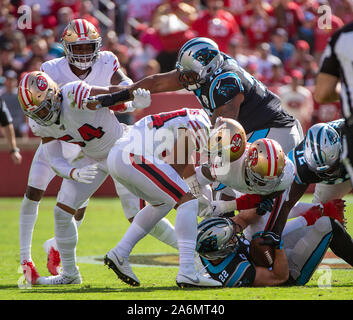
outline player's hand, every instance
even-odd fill
[[[22,158],[21,154],[17,151],[16,151],[12,153],[11,154],[11,158],[14,164],[18,165],[21,164],[22,160]]]
[[[273,208],[273,203],[274,203],[273,199],[269,199],[269,198],[260,202],[260,203],[256,210],[256,213],[261,216],[265,215],[268,211],[271,212]]]
[[[213,209],[212,216],[219,216],[225,213],[234,211],[236,207],[235,201],[234,200],[230,201],[219,200],[215,201],[211,201],[211,204]]]
[[[201,195],[197,197],[199,204],[199,212],[198,216],[202,218],[210,217],[211,216],[213,211],[212,208],[211,203],[207,198],[205,195]]]
[[[275,247],[277,249],[282,249],[283,245],[283,241],[279,235],[273,232],[269,231],[266,231],[262,233],[261,238],[265,241],[263,241],[262,245],[267,245]]]
[[[134,98],[132,102],[132,106],[137,109],[143,109],[149,107],[151,103],[151,98],[150,91],[145,89],[139,88],[133,91]]]
[[[85,167],[81,168],[75,168],[71,173],[72,179],[78,182],[83,183],[89,184],[92,183],[95,178],[96,174],[98,173],[96,164],[92,164],[94,165],[89,165]]]

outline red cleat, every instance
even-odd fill
[[[27,283],[36,284],[37,280],[40,276],[37,271],[33,263],[33,262],[24,261],[21,265]]]
[[[346,227],[346,220],[344,216],[345,206],[345,201],[341,199],[335,199],[329,201],[325,203],[323,203],[324,216],[327,216],[337,220],[345,227]]]
[[[60,263],[61,261],[59,251],[54,248],[55,247],[50,247],[48,254],[47,261],[47,267],[50,273],[55,276],[59,274],[60,268]]]

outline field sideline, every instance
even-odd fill
[[[79,240],[77,249],[78,263],[83,280],[82,285],[50,286],[37,286],[27,287],[23,285],[19,262],[19,248],[18,219],[22,198],[0,198],[1,235],[0,250],[0,300],[213,300],[217,301],[224,300],[353,300],[353,269],[333,269],[317,270],[309,283],[303,287],[248,288],[206,289],[196,289],[180,290],[175,283],[175,279],[177,272],[177,251],[149,236],[142,240],[133,251],[134,270],[141,282],[141,286],[137,288],[130,287],[118,280],[113,272],[104,266],[101,259],[106,252],[117,244],[128,226],[118,199],[106,198],[94,198],[90,200],[84,220],[79,229]],[[47,239],[52,237],[54,232],[53,209],[55,202],[55,198],[44,198],[41,203],[33,238],[32,257],[41,276],[49,275],[46,266],[46,255],[43,249],[43,244]],[[353,196],[348,196],[346,213],[348,232],[353,236]],[[150,266],[150,260],[138,261],[142,254],[154,254],[152,257],[157,266]],[[168,217],[173,224],[175,212],[171,212]],[[312,200],[309,194],[303,200],[308,202]],[[144,263],[144,266],[135,265],[135,263]],[[167,254],[162,256],[156,254]]]

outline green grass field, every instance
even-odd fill
[[[83,280],[81,285],[20,287],[22,276],[19,261],[19,250],[18,219],[22,198],[0,198],[0,223],[1,227],[0,256],[0,300],[215,300],[322,300],[349,300],[353,299],[353,269],[332,269],[330,285],[324,288],[318,287],[323,271],[317,270],[308,284],[302,287],[243,288],[209,289],[179,289],[174,282],[178,270],[176,266],[163,267],[159,266],[133,266],[134,271],[141,281],[141,286],[137,288],[130,287],[118,280],[114,273],[105,266],[101,259],[106,252],[117,244],[128,226],[118,199],[94,198],[90,200],[84,220],[79,229],[79,238],[77,250],[78,263]],[[53,236],[54,229],[53,208],[55,204],[55,198],[44,198],[41,203],[39,214],[34,232],[32,248],[32,256],[40,275],[45,276],[49,274],[46,268],[46,255],[43,249],[43,243]],[[155,261],[173,260],[177,262],[177,251],[147,235],[132,251],[134,262],[142,254],[154,254],[161,253],[170,255],[163,257],[153,256]],[[353,197],[347,197],[347,208],[348,232],[353,235]],[[174,223],[175,212],[171,212],[168,217]],[[87,257],[98,257],[93,264]],[[305,196],[304,201],[310,202],[310,196]],[[148,264],[147,260],[141,262]]]

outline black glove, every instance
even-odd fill
[[[261,216],[265,215],[268,211],[272,212],[274,202],[273,199],[267,198],[269,199],[262,200],[256,210],[256,213]]]
[[[273,232],[269,231],[265,231],[261,236],[262,239],[264,240],[262,244],[265,245],[267,245],[275,247],[277,249],[282,249],[283,245],[283,241],[280,236]]]

